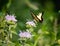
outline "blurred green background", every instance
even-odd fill
[[[43,22],[42,23],[39,22],[37,23],[37,27],[33,29],[35,30],[35,32],[37,32],[37,30],[42,29],[43,32],[49,32],[49,35],[46,34],[44,34],[44,36],[45,38],[43,38],[47,40],[47,42],[49,42],[50,44],[54,44],[49,46],[60,46],[60,45],[58,45],[59,43],[55,42],[60,39],[60,3],[59,0],[0,0],[0,17],[2,15],[2,13],[9,13],[9,14],[15,14],[17,20],[19,21],[17,22],[17,27],[16,30],[17,30],[17,32],[19,32],[19,30],[26,30],[26,26],[25,25],[26,25],[26,23],[28,20],[33,20],[33,17],[31,16],[31,11],[34,12],[37,15],[38,13],[43,12]],[[15,40],[12,41],[16,42],[17,39],[17,36],[14,36],[15,37]],[[30,10],[32,10],[30,11]],[[50,40],[49,39],[50,39]],[[48,41],[49,40],[49,41]],[[48,45],[47,45],[48,46]]]

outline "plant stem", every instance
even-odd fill
[[[41,36],[38,37],[34,44],[34,46],[36,46],[38,41],[42,35],[41,33]]]
[[[55,35],[55,39],[56,41],[57,31],[57,19],[56,17],[54,24],[54,29]]]
[[[7,35],[6,41],[7,45],[8,46],[9,46],[9,42],[10,36],[10,30],[11,30],[10,26],[8,26]]]

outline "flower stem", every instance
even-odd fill
[[[9,42],[10,36],[10,30],[11,30],[10,26],[8,26],[7,35],[6,40],[7,46],[9,46]]]
[[[35,46],[37,45],[37,43],[41,36],[39,36],[35,42],[34,45]]]

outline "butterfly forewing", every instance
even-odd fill
[[[32,13],[31,12],[33,19],[34,17],[34,21],[37,20],[35,21],[39,21],[37,17],[37,16]]]
[[[31,13],[33,18],[35,18],[33,19],[39,22],[42,22],[43,21],[42,14],[43,13],[39,13],[37,16],[33,13]]]

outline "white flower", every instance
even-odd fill
[[[23,31],[25,32],[20,32],[19,35],[21,38],[31,38],[32,36],[30,32],[27,32]]]
[[[30,26],[36,27],[36,23],[35,25],[34,21],[29,21],[25,23],[28,25],[32,25]]]

